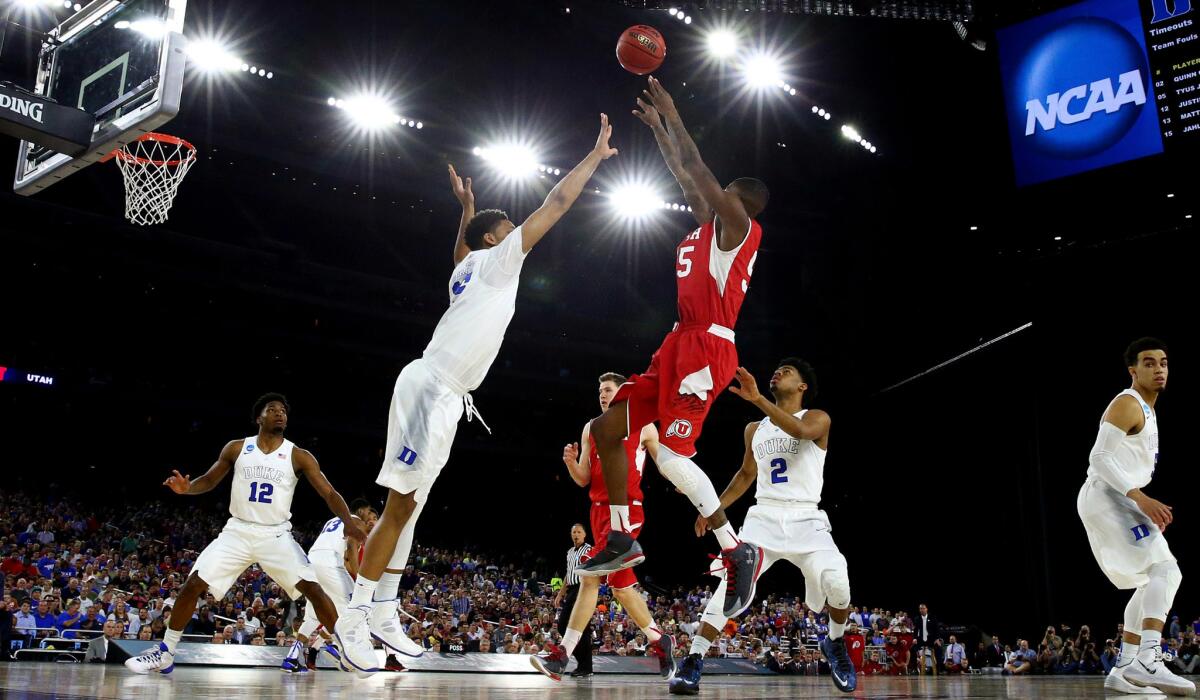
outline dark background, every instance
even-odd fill
[[[1049,621],[1113,631],[1125,603],[1093,562],[1074,504],[1098,421],[1110,397],[1129,384],[1120,355],[1128,341],[1148,333],[1168,340],[1177,368],[1159,408],[1163,455],[1150,493],[1176,507],[1170,536],[1186,576],[1175,610],[1189,620],[1198,613],[1189,556],[1197,537],[1194,456],[1185,434],[1194,423],[1195,223],[1197,180],[1192,153],[1161,156],[1017,192],[1013,186],[993,43],[982,53],[959,40],[947,23],[859,18],[738,14],[748,32],[785,53],[798,96],[738,94],[739,77],[702,60],[704,13],[689,27],[661,13],[596,2],[563,3],[341,3],[322,6],[192,1],[188,34],[207,27],[239,40],[243,57],[274,72],[275,78],[190,79],[182,114],[162,130],[191,139],[201,151],[165,226],[141,229],[123,222],[121,180],[112,164],[95,166],[31,199],[0,191],[0,364],[57,376],[55,387],[0,384],[3,489],[76,491],[97,500],[169,497],[159,485],[171,467],[197,476],[227,440],[253,433],[249,406],[264,391],[283,391],[293,403],[291,438],[313,451],[344,496],[383,497],[373,482],[380,462],[391,386],[400,368],[421,352],[445,306],[458,211],[443,175],[447,159],[476,180],[477,206],[502,206],[518,221],[540,202],[549,180],[514,190],[491,175],[469,151],[497,136],[518,132],[537,139],[548,162],[566,170],[591,148],[598,111],[610,113],[620,157],[603,164],[595,181],[604,188],[632,171],[670,183],[647,129],[628,114],[642,81],[617,67],[611,48],[624,26],[649,22],[665,33],[669,56],[660,73],[718,179],[754,174],[772,187],[763,246],[737,330],[741,360],[764,384],[779,357],[800,354],[817,366],[821,389],[815,404],[834,416],[823,501],[851,567],[855,603],[911,611],[924,600],[942,620],[1032,637]],[[692,223],[677,212],[634,226],[617,222],[599,196],[586,194],[526,262],[517,310],[502,351],[475,399],[495,434],[465,422],[418,529],[419,542],[560,559],[570,523],[586,518],[587,500],[560,463],[561,449],[596,412],[595,377],[605,371],[640,372],[675,318],[671,249]],[[712,541],[693,538],[691,506],[648,468],[644,579],[660,585],[701,583]],[[368,83],[391,88],[400,111],[426,125],[368,137],[352,132],[324,101]],[[742,426],[760,415],[731,394],[719,400],[706,426],[698,460],[721,489],[740,463]],[[977,34],[1063,3],[979,2]],[[27,39],[14,35],[5,49],[0,78],[30,83]],[[881,390],[1029,321],[1033,327],[893,391]],[[297,522],[328,518],[311,488],[300,488],[293,509]],[[802,590],[798,571],[780,565],[763,580],[762,591]],[[840,123],[852,123],[881,150],[873,156],[838,134]],[[193,504],[221,510],[228,494],[223,486]],[[831,122],[810,114],[813,103],[833,111]],[[740,524],[750,495],[730,512]]]

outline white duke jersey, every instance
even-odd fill
[[[786,433],[765,417],[759,424],[753,436],[751,445],[758,467],[756,498],[810,504],[815,507],[819,504],[823,485],[823,467],[827,453],[811,440],[798,439]],[[806,409],[793,414],[799,419],[805,414]]]
[[[234,465],[230,505],[230,514],[239,520],[264,525],[278,525],[290,521],[290,507],[298,480],[292,461],[293,443],[285,439],[275,452],[264,454],[258,445],[256,436],[245,438],[243,447]]]
[[[498,354],[507,328],[514,314],[519,277],[526,254],[523,248],[522,227],[517,227],[498,245],[489,249],[471,251],[454,269],[449,284],[449,307],[443,315],[424,353],[424,357],[433,367],[436,375],[458,386],[452,387],[460,393],[467,393],[480,385]]]
[[[329,562],[333,565],[338,566],[343,565],[347,542],[345,536],[344,525],[341,518],[335,517],[325,523],[320,533],[309,550],[311,560],[316,561],[319,555],[323,562]]]
[[[1154,411],[1134,389],[1126,389],[1116,396],[1113,401],[1123,395],[1132,396],[1141,407],[1144,417],[1144,427],[1136,435],[1126,435],[1117,449],[1114,456],[1117,463],[1128,476],[1134,488],[1142,488],[1150,484],[1157,460],[1159,439],[1156,416]],[[1095,468],[1089,467],[1088,472],[1089,477],[1101,479]]]

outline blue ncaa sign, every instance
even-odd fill
[[[1137,0],[1091,0],[999,31],[999,47],[1007,116],[1018,185],[1034,183],[1161,152],[1163,148]]]

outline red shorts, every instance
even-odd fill
[[[686,326],[669,332],[645,373],[631,376],[613,398],[613,402],[628,401],[629,430],[632,435],[649,423],[657,422],[660,429],[660,443],[679,455],[690,458],[696,454],[695,442],[700,436],[704,420],[717,397],[728,387],[737,369],[737,351],[733,341],[711,333],[706,326]]]
[[[590,518],[594,542],[593,551],[599,552],[606,547],[608,535],[611,531],[611,521],[609,503],[593,503],[590,512]],[[610,586],[617,589],[623,589],[636,584],[638,580],[632,568],[616,572],[605,577]],[[631,535],[635,540],[641,531],[644,520],[644,513],[642,505],[630,505],[630,515]],[[581,559],[581,563],[591,558],[585,555]]]

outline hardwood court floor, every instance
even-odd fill
[[[24,662],[0,664],[0,697],[13,700],[61,698],[154,699],[213,698],[223,700],[250,698],[365,700],[390,697],[445,698],[454,700],[536,698],[599,698],[621,700],[670,697],[665,684],[655,677],[603,675],[584,680],[565,679],[560,684],[535,674],[481,674],[410,672],[395,674],[380,673],[365,681],[333,670],[292,676],[272,669],[179,666],[168,676],[141,676],[127,672],[122,666]],[[1014,678],[973,676],[935,679],[874,677],[862,679],[855,698],[943,698],[958,699],[1013,698],[1078,700],[1105,697],[1101,677],[1048,677]],[[703,679],[700,698],[715,700],[738,698],[816,698],[847,697],[834,690],[828,678],[711,676]],[[1152,698],[1165,696],[1141,695],[1110,697]]]

